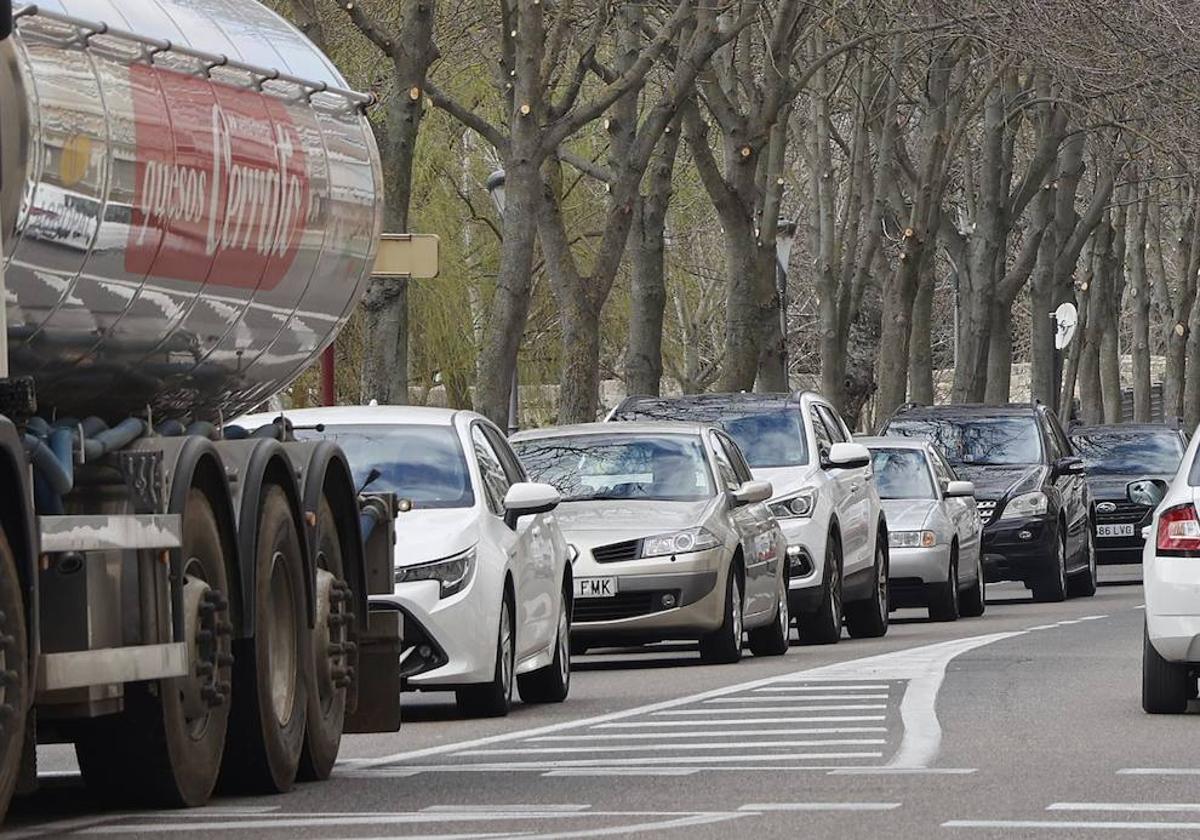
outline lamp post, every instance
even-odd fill
[[[777,225],[776,240],[777,264],[777,287],[780,303],[779,310],[781,338],[780,351],[786,378],[788,369],[787,352],[788,323],[787,314],[787,296],[788,266],[797,228],[797,222],[786,218],[780,218]]]
[[[503,222],[506,204],[506,172],[502,169],[498,169],[490,174],[485,181],[485,186],[488,191]],[[515,359],[510,388],[507,431],[510,436],[519,430],[519,386],[517,361]]]

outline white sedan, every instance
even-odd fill
[[[336,441],[345,452],[357,483],[371,491],[391,491],[401,499],[398,521],[394,593],[371,599],[404,614],[404,649],[400,666],[406,689],[455,692],[458,705],[467,714],[486,716],[505,715],[511,706],[514,682],[524,702],[559,702],[567,697],[570,681],[569,633],[573,592],[568,548],[552,512],[560,501],[555,488],[530,482],[502,433],[485,418],[472,412],[419,407],[367,406],[296,410],[285,415],[298,439],[322,437]],[[279,415],[258,415],[238,422],[249,429],[270,422]]]
[[[1200,673],[1200,520],[1196,506],[1200,481],[1195,464],[1200,435],[1192,440],[1179,471],[1170,483],[1155,479],[1140,479],[1127,484],[1127,497],[1131,502],[1155,509],[1144,531],[1143,572],[1145,607],[1142,699],[1144,711],[1154,714],[1183,713],[1197,694],[1197,678]]]

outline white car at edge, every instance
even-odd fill
[[[1148,478],[1131,481],[1127,486],[1127,498],[1132,502],[1155,508],[1144,531],[1143,576],[1145,607],[1142,700],[1144,711],[1154,714],[1182,713],[1197,696],[1197,679],[1200,674],[1200,516],[1196,507],[1200,500],[1200,464],[1196,463],[1200,436],[1192,438],[1178,472],[1170,483]]]
[[[567,697],[570,681],[569,632],[573,591],[568,548],[552,512],[560,500],[555,488],[530,482],[504,436],[489,420],[473,412],[419,407],[368,406],[304,409],[285,413],[298,439],[325,437],[340,444],[360,486],[378,472],[367,491],[392,491],[405,502],[396,522],[397,543],[394,593],[370,599],[404,613],[404,647],[400,667],[407,690],[454,691],[460,708],[469,715],[506,715],[511,705],[514,682],[525,702],[559,702]],[[251,429],[277,419],[277,414],[244,417],[238,424]]]

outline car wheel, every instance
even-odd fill
[[[869,599],[846,604],[846,628],[852,638],[876,638],[886,635],[889,622],[888,559],[886,537],[881,533],[875,549],[874,584]]]
[[[1032,589],[1034,600],[1040,602],[1063,602],[1067,596],[1066,563],[1066,536],[1065,529],[1061,523],[1054,541],[1055,549],[1054,565],[1045,576],[1033,583]]]
[[[507,715],[511,708],[515,666],[515,649],[514,624],[509,600],[506,596],[502,601],[496,650],[496,657],[493,679],[486,684],[459,689],[456,693],[456,700],[460,711],[467,715],[477,717],[499,717]]]
[[[550,664],[538,670],[517,677],[518,689],[522,700],[527,703],[556,703],[564,701],[568,696],[570,684],[570,604],[569,595],[565,590],[561,597],[553,660]]]
[[[800,614],[797,619],[800,640],[802,644],[835,644],[841,637],[843,620],[842,605],[842,560],[840,539],[834,534],[830,534],[826,544],[823,577],[821,588],[821,605],[816,612]]]
[[[1187,664],[1170,662],[1163,658],[1154,647],[1149,638],[1148,631],[1144,631],[1142,681],[1142,703],[1144,711],[1150,714],[1180,714],[1186,712],[1189,699],[1193,694],[1196,680],[1190,676]]]
[[[977,553],[976,564],[976,582],[960,596],[960,616],[967,617],[978,617],[984,614],[986,607],[986,584],[981,557]]]
[[[932,621],[947,622],[958,620],[960,613],[958,563],[958,550],[957,545],[952,545],[947,572],[947,579],[944,583],[934,584],[929,587],[929,602],[928,606],[929,616]]]
[[[750,649],[755,656],[778,656],[786,654],[790,645],[790,617],[788,603],[788,585],[786,575],[780,575],[776,615],[769,625],[749,631],[748,636]]]
[[[720,664],[731,664],[740,661],[742,652],[743,616],[743,605],[741,588],[736,567],[731,567],[728,576],[723,623],[718,629],[703,637],[700,642],[700,651],[702,660],[707,663]]]
[[[1069,594],[1073,597],[1093,597],[1097,590],[1097,564],[1096,553],[1089,522],[1089,532],[1086,543],[1087,562],[1084,570],[1075,574],[1069,581]]]

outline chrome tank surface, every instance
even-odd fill
[[[253,0],[51,0],[18,17],[13,49],[19,77],[6,93],[0,69],[0,103],[5,131],[23,93],[28,121],[18,210],[5,218],[6,301],[11,374],[35,376],[40,406],[60,416],[98,415],[110,420],[151,408],[155,417],[182,416],[210,419],[235,416],[282,390],[330,344],[361,297],[374,257],[382,216],[382,181],[376,145],[359,97],[350,95],[335,68],[298,30]]]

